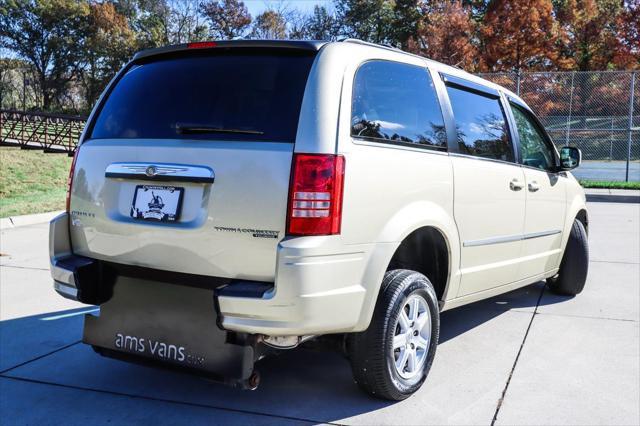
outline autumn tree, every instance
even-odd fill
[[[438,61],[463,68],[469,71],[474,71],[477,66],[478,49],[474,44],[476,25],[471,16],[470,9],[457,0],[453,1],[443,0],[423,5],[423,14],[415,35],[409,43],[409,50]]]
[[[84,88],[87,108],[91,108],[107,83],[116,73],[132,56],[137,48],[135,34],[129,26],[127,18],[116,11],[113,3],[91,3],[90,10],[87,35],[82,58],[82,69],[80,73],[80,79]]]
[[[558,38],[558,26],[554,16],[551,0],[520,0],[516,1],[502,0],[494,0],[489,5],[481,27],[481,32],[483,53],[482,60],[483,68],[489,71],[513,71],[547,69],[553,68],[558,56],[557,42]]]
[[[618,29],[618,48],[614,56],[613,61],[617,68],[640,70],[640,0],[632,0],[625,4],[625,9],[620,15],[617,21]]]
[[[281,11],[269,9],[263,12],[255,18],[250,36],[255,39],[283,39],[287,37],[287,22],[284,15]]]
[[[209,33],[215,39],[232,39],[243,35],[248,29],[252,21],[251,17],[245,4],[239,0],[210,0],[201,4],[200,9],[201,13],[206,17],[209,23]]]
[[[618,19],[623,11],[622,3],[618,0],[557,0],[556,11],[561,28],[563,37],[561,41],[561,57],[565,59],[569,67],[580,71],[595,70],[607,70],[613,63],[614,57],[622,46],[618,34]]]

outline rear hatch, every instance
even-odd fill
[[[267,281],[274,280],[277,243],[284,237],[291,164],[301,104],[307,79],[315,54],[312,50],[243,47],[185,50],[142,58],[132,63],[120,76],[95,113],[77,157],[70,200],[72,246],[76,254],[123,264],[210,276]]]

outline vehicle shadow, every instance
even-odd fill
[[[340,353],[298,348],[262,360],[256,364],[262,378],[260,387],[255,391],[241,391],[194,376],[178,372],[136,365],[100,357],[84,344],[72,344],[80,339],[82,326],[82,315],[68,315],[88,310],[84,308],[76,310],[0,322],[0,335],[2,346],[0,359],[4,376],[60,385],[85,391],[88,389],[161,401],[185,403],[179,409],[188,413],[189,407],[209,407],[246,413],[256,413],[314,422],[330,422],[384,409],[395,404],[370,397],[361,392],[353,381],[348,360]],[[503,314],[514,310],[533,313],[544,287],[542,282],[503,295],[442,313],[440,343],[445,343]],[[89,413],[108,412],[109,408],[101,404],[99,398],[94,398],[95,405],[69,406],[69,410],[85,410]],[[11,405],[11,395],[4,395],[6,405]],[[554,304],[565,299],[552,298]],[[60,407],[59,413],[64,413],[66,407]],[[44,320],[56,316],[61,318],[53,320]],[[411,404],[412,398],[401,404]],[[52,399],[56,393],[52,387]]]

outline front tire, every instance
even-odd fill
[[[376,397],[392,400],[403,400],[418,390],[425,380],[434,359],[439,335],[439,309],[435,291],[429,280],[422,274],[408,270],[394,270],[386,272],[369,329],[363,332],[351,334],[346,342],[355,382],[365,391]]]
[[[557,294],[564,295],[574,296],[580,293],[585,287],[588,270],[589,256],[589,250],[586,230],[581,222],[576,219],[573,224],[561,263],[559,273],[556,277],[547,279],[547,283],[551,291]]]

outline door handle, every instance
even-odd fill
[[[514,191],[518,191],[522,189],[523,189],[524,186],[522,182],[519,180],[515,178],[511,180],[511,181],[509,184],[510,189]]]
[[[532,181],[528,184],[528,188],[530,192],[535,192],[539,190],[540,188],[539,184],[535,181]]]

